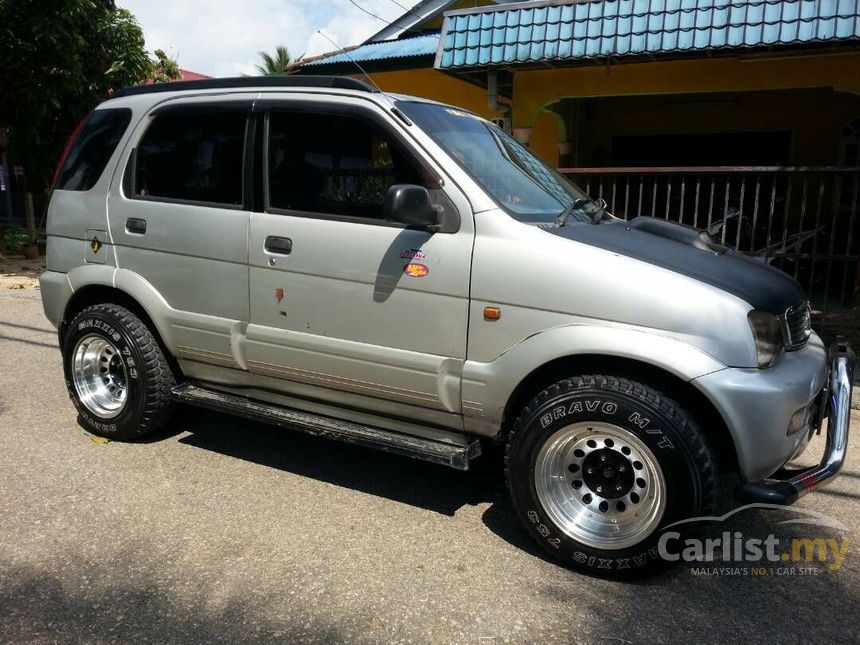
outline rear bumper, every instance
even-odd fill
[[[836,476],[842,467],[847,450],[850,420],[851,398],[855,358],[854,351],[840,339],[829,350],[829,370],[823,394],[823,402],[819,409],[819,418],[815,420],[815,427],[820,428],[824,418],[828,421],[824,455],[818,465],[800,470],[780,470],[768,479],[757,482],[745,482],[739,485],[735,496],[744,503],[764,503],[780,505],[788,505]]]
[[[52,271],[46,271],[40,275],[40,290],[44,313],[54,327],[58,328],[62,320],[64,310],[73,292],[69,282],[68,274]]]

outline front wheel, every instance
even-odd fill
[[[715,502],[717,471],[713,455],[699,426],[682,407],[647,385],[614,376],[588,375],[562,380],[537,395],[522,411],[509,436],[506,460],[508,486],[518,515],[539,544],[556,559],[571,567],[605,577],[629,577],[655,570],[664,563],[656,549],[661,527],[683,519],[711,513]]]

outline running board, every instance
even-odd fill
[[[176,401],[323,437],[448,466],[460,470],[468,470],[471,460],[479,456],[481,452],[479,439],[467,436],[465,445],[451,444],[321,415],[259,401],[202,387],[189,383],[183,383],[173,387],[172,394]]]

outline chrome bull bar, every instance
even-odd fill
[[[765,503],[789,506],[808,493],[823,485],[837,475],[843,465],[847,450],[849,432],[855,356],[852,350],[839,336],[829,351],[829,369],[825,400],[820,413],[822,419],[825,415],[828,420],[824,455],[819,464],[805,469],[789,471],[785,470],[778,471],[771,478],[761,482],[746,482],[739,485],[735,496],[744,503]]]

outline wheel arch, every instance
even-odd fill
[[[551,384],[562,379],[579,374],[604,374],[636,380],[656,389],[677,402],[688,411],[702,428],[715,452],[722,472],[738,472],[738,458],[730,430],[722,416],[707,396],[689,382],[661,367],[639,359],[595,353],[562,356],[549,361],[535,368],[516,385],[505,404],[499,440],[505,441],[513,423],[522,407],[537,394]]]
[[[61,348],[69,324],[78,313],[89,306],[102,303],[116,304],[124,307],[136,315],[150,330],[160,345],[165,357],[177,375],[182,373],[172,351],[170,339],[162,325],[158,324],[158,316],[151,314],[149,309],[142,303],[145,299],[134,295],[128,290],[115,286],[111,283],[93,282],[84,285],[74,290],[65,305],[61,321],[58,326],[58,334]]]

